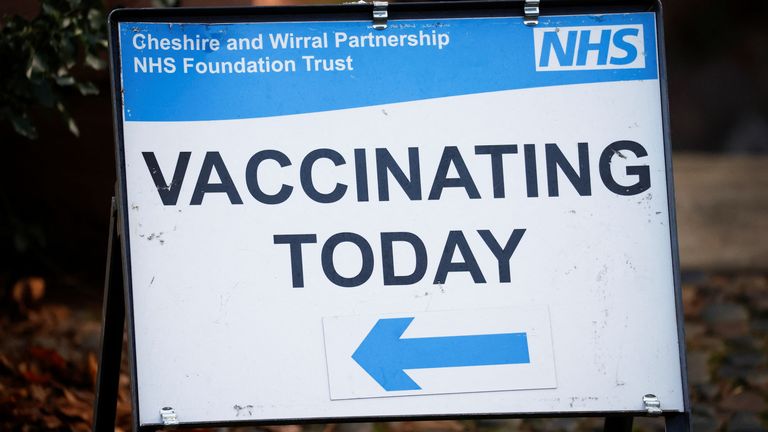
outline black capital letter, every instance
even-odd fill
[[[180,152],[174,172],[172,181],[170,185],[167,184],[158,164],[157,160],[153,152],[142,152],[142,154],[161,199],[163,205],[176,205],[182,184],[188,165],[191,156],[191,152]]]
[[[422,240],[415,234],[408,232],[390,232],[386,233],[381,233],[382,251],[382,260],[384,285],[408,285],[417,283],[422,279],[426,272],[428,263],[426,249]],[[397,241],[410,244],[414,251],[415,255],[415,267],[411,274],[396,276],[394,268],[393,243]]]
[[[433,284],[441,284],[446,282],[448,272],[469,272],[475,283],[485,283],[486,281],[470,248],[462,231],[450,231],[440,260]],[[465,261],[463,262],[452,262],[453,253],[457,248]]]
[[[616,155],[623,157],[620,151],[624,150],[632,152],[638,158],[647,156],[647,150],[640,144],[633,141],[618,141],[611,144],[602,152],[599,163],[599,169],[601,178],[606,187],[611,191],[619,195],[627,196],[642,193],[650,188],[650,171],[648,165],[632,166],[626,167],[626,175],[634,175],[638,177],[637,182],[628,186],[624,186],[617,183],[613,177],[610,166],[613,156]]]
[[[324,194],[318,191],[315,187],[312,180],[312,169],[315,162],[319,159],[325,158],[331,160],[335,166],[342,165],[346,163],[341,154],[331,149],[323,148],[314,150],[307,155],[302,162],[300,169],[300,177],[302,186],[306,194],[313,200],[320,203],[332,203],[341,199],[347,190],[347,185],[337,183],[334,189],[330,193]]]
[[[347,232],[336,234],[330,237],[323,246],[321,253],[322,268],[327,278],[333,283],[342,287],[355,287],[361,285],[367,281],[372,274],[374,265],[373,260],[373,252],[368,242],[361,236],[354,233]],[[337,246],[344,242],[349,242],[355,244],[361,252],[362,258],[362,264],[360,272],[354,277],[347,278],[340,275],[336,270],[333,261],[333,254]]]
[[[591,196],[588,143],[578,143],[578,159],[579,173],[577,174],[573,167],[556,144],[546,144],[545,148],[548,190],[550,198],[559,196],[557,169],[558,166],[581,196]]]
[[[409,163],[409,177],[405,175],[403,171],[397,164],[387,149],[377,148],[375,152],[376,158],[376,166],[379,200],[382,201],[389,201],[389,188],[387,172],[390,172],[406,194],[410,200],[421,200],[422,195],[420,177],[420,169],[418,148],[408,147]]]
[[[292,275],[292,286],[295,288],[299,288],[304,287],[303,270],[302,244],[309,243],[317,243],[317,236],[313,234],[287,234],[285,235],[273,235],[274,244],[289,244],[290,248],[290,255]]]
[[[449,146],[444,148],[443,152],[428,199],[431,200],[436,200],[440,199],[443,189],[447,187],[461,187],[465,189],[470,199],[479,199],[480,195],[463,159],[457,146]],[[453,163],[458,174],[458,178],[447,178],[449,168]]]
[[[248,162],[245,171],[247,188],[252,196],[260,202],[267,204],[279,204],[287,200],[292,193],[293,187],[288,185],[283,184],[280,189],[276,194],[270,195],[263,192],[258,183],[258,168],[261,162],[268,159],[275,160],[282,168],[291,165],[291,162],[285,154],[276,150],[264,150],[253,155]]]
[[[479,145],[475,147],[475,153],[479,155],[491,155],[491,161],[493,188],[494,198],[505,198],[504,172],[502,155],[507,154],[517,154],[517,145]]]
[[[229,199],[231,204],[243,204],[229,173],[221,157],[219,152],[207,152],[203,162],[198,180],[190,202],[191,205],[201,205],[205,193],[226,193]],[[215,169],[222,183],[210,183],[210,177],[213,169]]]
[[[490,230],[478,230],[478,232],[498,261],[499,273],[500,283],[511,282],[510,271],[510,266],[509,262],[511,258],[526,230],[524,229],[514,229],[503,249],[493,235]]]

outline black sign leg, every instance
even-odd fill
[[[674,414],[665,417],[666,432],[691,432],[690,421],[690,413],[686,412],[684,413]]]
[[[604,429],[605,432],[631,432],[633,424],[633,417],[628,415],[622,416],[608,416],[605,418]]]
[[[125,308],[123,292],[122,265],[117,226],[117,214],[116,203],[113,196],[112,201],[110,225],[110,233],[108,244],[102,318],[103,323],[95,395],[93,422],[93,432],[114,431],[115,426],[123,336],[125,316]]]

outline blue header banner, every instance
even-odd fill
[[[497,91],[563,85],[657,79],[658,73],[654,13],[631,14],[543,17],[537,27],[524,26],[520,17],[407,20],[393,20],[385,31],[373,30],[370,21],[348,22],[210,23],[120,23],[120,44],[124,121],[191,121],[241,119],[298,114]]]

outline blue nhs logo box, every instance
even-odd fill
[[[645,53],[643,29],[641,24],[635,25],[619,25],[533,28],[534,38],[536,71],[600,70],[615,69],[645,68]]]

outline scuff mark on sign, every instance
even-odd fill
[[[603,279],[606,275],[608,271],[608,267],[605,265],[603,265],[601,270],[598,273],[596,277],[596,281],[599,282],[603,280]]]
[[[247,412],[247,416],[252,416],[254,406],[249,404],[247,405],[240,405],[236,404],[232,407],[234,408],[236,412],[236,417],[240,417],[241,413],[245,414]]]

